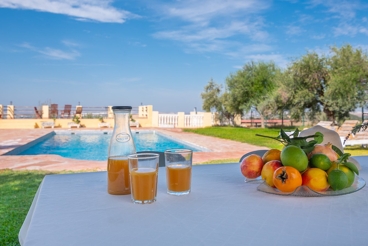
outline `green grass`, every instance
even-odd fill
[[[19,245],[18,238],[18,233],[20,229],[28,211],[38,187],[45,175],[51,172],[37,171],[22,171],[0,170],[0,241],[0,245]]]
[[[17,171],[6,169],[0,169],[0,246],[4,245],[8,246],[19,245],[18,234],[27,214],[37,190],[45,175],[69,173],[75,173],[72,171],[62,171],[58,172],[42,171],[23,171],[17,170]],[[96,170],[81,170],[80,172],[90,172]]]
[[[264,146],[270,148],[282,149],[283,145],[277,141],[267,138],[256,136],[258,134],[276,137],[278,136],[280,129],[274,128],[252,128],[230,127],[206,127],[208,128],[188,129],[183,130],[186,132],[191,132],[204,135],[210,136],[237,141],[239,142],[246,143],[258,146]],[[284,131],[288,131],[287,129]]]
[[[344,152],[346,153],[350,153],[353,156],[357,156],[368,155],[368,148],[365,148],[360,145],[357,145],[353,146],[349,146],[344,148]]]
[[[284,148],[282,144],[275,140],[270,139],[256,136],[258,134],[275,137],[279,135],[280,128],[252,128],[230,127],[206,127],[208,128],[188,129],[184,129],[185,132],[191,132],[208,136],[210,136],[237,141],[254,145],[258,146],[262,146],[270,148],[280,149]],[[349,146],[344,149],[344,152],[349,153],[353,156],[368,155],[368,148],[364,148],[359,145],[357,146]],[[283,130],[287,131],[291,131],[295,130],[295,126],[293,129],[289,127]],[[215,164],[211,162],[210,164]]]

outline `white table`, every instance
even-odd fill
[[[192,193],[187,196],[178,197],[166,195],[165,168],[160,168],[159,173],[157,202],[146,205],[131,204],[130,196],[117,196],[109,195],[106,190],[106,173],[102,172],[58,175],[49,175],[45,177],[36,195],[31,208],[19,234],[20,241],[23,246],[62,245],[194,245],[309,245],[368,245],[368,187],[352,194],[330,197],[298,197],[273,195],[257,191],[257,183],[245,183],[238,164],[228,164],[224,165],[206,165],[193,167]],[[368,181],[368,157],[357,157],[362,166],[360,177]]]

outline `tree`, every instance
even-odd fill
[[[332,47],[331,50],[333,55],[330,57],[320,57],[317,53],[313,52],[308,53],[299,59],[293,62],[286,72],[289,73],[292,79],[284,81],[283,85],[287,90],[288,96],[292,102],[291,110],[292,118],[299,120],[305,113],[310,119],[315,120],[318,113],[324,112],[327,118],[332,121],[342,120],[349,116],[349,112],[355,109],[357,105],[363,103],[364,93],[363,81],[366,81],[368,77],[368,58],[358,49],[354,50],[349,44],[340,48]]]
[[[229,96],[227,92],[221,94],[222,90],[222,86],[217,84],[211,79],[205,87],[205,92],[200,94],[203,100],[203,104],[202,108],[207,112],[216,111],[215,119],[219,121],[222,125],[226,120],[232,125],[234,125],[234,120],[236,113],[233,113]]]
[[[221,99],[220,101],[221,93],[221,85],[217,85],[212,78],[205,87],[205,89],[204,93],[200,93],[203,101],[203,105],[202,107],[205,111],[209,112],[214,111],[218,111],[221,107]]]
[[[290,110],[291,115],[293,119],[300,120],[306,112],[310,119],[314,119],[317,113],[321,111],[325,103],[324,97],[325,89],[328,85],[329,75],[326,60],[324,57],[319,57],[318,53],[312,52],[313,53],[308,53],[299,59],[293,62],[286,72],[291,79],[283,82],[283,87],[287,89],[288,96],[292,103]],[[331,112],[326,109],[325,110],[326,115],[331,115]]]
[[[282,124],[283,126],[284,113],[291,110],[292,102],[288,92],[288,88],[287,86],[290,82],[291,78],[292,79],[289,73],[279,71],[276,73],[275,80],[275,88],[265,100],[263,104],[264,104],[264,106],[268,111],[274,115],[279,115],[279,116],[282,120]]]
[[[236,72],[236,74],[231,74],[226,80],[231,100],[231,111],[241,114],[245,111],[249,111],[253,105],[261,116],[262,122],[262,127],[264,127],[264,117],[270,113],[268,106],[265,103],[271,94],[275,87],[275,76],[279,69],[275,66],[273,62],[268,63],[262,62],[256,63],[252,61],[244,65],[243,69]]]
[[[368,76],[368,59],[367,55],[363,53],[361,49],[353,49],[351,45],[346,45],[340,48],[334,47],[331,48],[333,55],[328,62],[330,69],[330,75],[331,79],[325,97],[327,102],[333,102],[325,105],[325,107],[332,112],[335,112],[335,116],[339,119],[341,119],[349,116],[349,112],[353,111],[358,106],[365,106],[367,86]]]

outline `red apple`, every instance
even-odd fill
[[[262,168],[264,164],[261,156],[254,154],[252,154],[244,158],[240,164],[241,173],[247,178],[250,179],[254,179],[260,176],[261,174]]]
[[[266,184],[272,187],[276,187],[275,186],[273,182],[273,177],[274,171],[278,168],[282,166],[282,165],[281,161],[277,160],[273,160],[269,161],[265,164],[264,165],[261,172],[261,176],[263,180],[264,180]]]

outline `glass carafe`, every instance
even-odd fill
[[[130,106],[113,106],[112,108],[114,115],[114,127],[110,142],[108,156],[107,174],[108,176],[108,193],[115,195],[121,195],[130,194],[130,181],[129,172],[128,155],[136,153],[136,149],[130,128],[130,115],[132,107]]]

